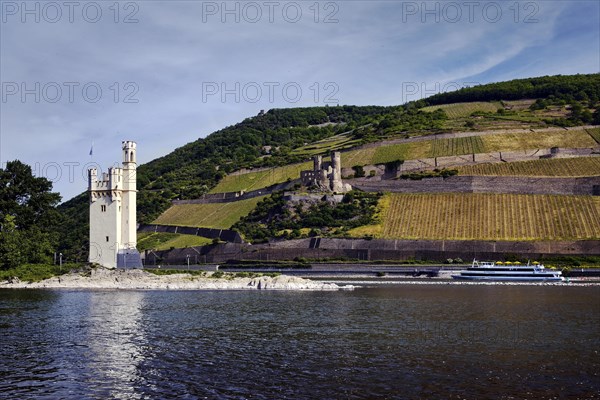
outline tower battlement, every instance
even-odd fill
[[[136,143],[132,141],[122,141],[122,148],[123,159],[122,167],[111,167],[99,177],[97,169],[93,168],[88,170],[88,184],[90,215],[90,244],[89,261],[111,268],[132,268],[141,267],[141,262],[139,254],[136,248],[137,242],[136,203]]]

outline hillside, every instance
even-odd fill
[[[521,130],[517,133],[498,133],[494,131],[483,134],[475,132],[463,137],[444,139],[440,139],[433,135],[425,137],[422,140],[402,143],[382,142],[343,152],[342,163],[344,168],[394,162],[399,160],[406,161],[442,157],[447,157],[505,151],[503,152],[556,147],[567,148],[591,148],[598,145],[591,130],[581,129],[575,129],[568,131],[560,129],[545,131],[525,131]],[[291,179],[298,178],[301,170],[309,169],[311,164],[307,162],[278,167],[274,167],[256,172],[250,171],[225,176],[211,191],[211,193],[258,190]],[[572,175],[576,176],[589,176],[587,175]],[[323,160],[329,160],[328,156]]]
[[[559,126],[573,126],[600,122],[600,112],[595,110],[600,98],[600,74],[545,77],[489,84],[433,96],[427,99],[391,107],[369,106],[350,106],[274,109],[250,118],[181,147],[165,156],[138,167],[138,218],[140,222],[152,222],[168,208],[172,199],[193,199],[209,193],[259,189],[297,177],[299,171],[306,167],[301,164],[314,154],[324,154],[333,149],[345,149],[344,166],[348,167],[406,160],[522,148],[528,146],[590,147],[597,144],[593,134],[558,132],[544,135],[512,135],[506,131],[529,129],[536,130]],[[87,196],[83,194],[59,206],[64,221],[56,228],[62,236],[61,250],[70,256],[84,253],[87,248]],[[391,144],[385,143],[431,135],[467,131],[477,132],[487,130],[499,132],[478,138]],[[232,173],[243,168],[262,168],[262,172]],[[531,99],[524,102],[518,99]]]

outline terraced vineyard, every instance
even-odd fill
[[[427,112],[432,112],[438,109],[444,110],[447,116],[452,119],[466,117],[470,116],[474,112],[480,111],[483,112],[495,112],[503,106],[498,102],[471,102],[467,103],[457,103],[434,106],[423,107],[421,110]]]
[[[531,132],[498,134],[482,136],[482,138],[486,151],[509,151],[531,149],[559,147],[568,148],[588,148],[597,146],[596,142],[592,138],[584,129],[578,130],[565,130],[545,132]]]
[[[380,164],[401,159],[403,160],[417,158],[426,158],[430,152],[432,141],[426,141],[424,142],[400,144],[378,147],[375,152],[371,161],[372,164]]]
[[[545,159],[530,161],[526,161],[507,163],[501,163],[481,164],[468,166],[458,167],[459,174],[464,175],[505,176],[534,176],[557,177],[573,177],[596,176],[600,176],[600,157],[580,157],[578,158],[571,158]]]
[[[570,148],[588,148],[598,146],[586,130],[559,130],[561,131],[539,132],[503,133],[488,135],[446,139],[438,139],[432,138],[426,141],[400,144],[386,145],[374,148],[361,149],[343,153],[342,160],[344,167],[382,163],[401,159],[406,160],[450,156],[499,151],[508,151],[557,147]]]
[[[483,139],[479,136],[470,136],[472,137],[453,138],[449,139],[433,140],[431,142],[431,149],[429,157],[439,157],[461,155],[486,152]]]
[[[370,148],[360,149],[342,153],[342,167],[350,167],[358,165],[365,165],[372,164],[374,157],[376,151],[382,147],[372,147]]]
[[[194,204],[189,204],[173,205],[156,219],[153,223],[161,224],[198,227],[224,229],[228,229],[242,217],[248,215],[251,210],[255,208],[257,203],[262,200],[265,196],[228,203]]]
[[[255,190],[267,187],[277,183],[285,182],[288,179],[296,179],[300,177],[300,171],[312,168],[312,163],[308,162],[300,164],[293,164],[285,166],[273,168],[268,170],[243,174],[225,176],[209,193],[217,193]]]
[[[383,238],[449,240],[555,240],[600,239],[600,197],[584,196],[481,194],[391,194],[391,201],[388,209],[384,211]]]
[[[586,130],[589,135],[599,144],[600,144],[600,128],[591,128],[593,129],[588,129]]]

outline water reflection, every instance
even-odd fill
[[[117,292],[92,292],[89,303],[89,322],[84,340],[90,351],[87,361],[87,368],[89,376],[99,389],[97,394],[107,398],[141,398],[135,392],[132,384],[137,378],[138,365],[143,358],[142,349],[146,342],[141,322],[145,293],[132,291],[119,291]]]

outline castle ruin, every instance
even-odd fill
[[[345,193],[351,191],[352,189],[351,185],[343,183],[341,171],[341,153],[336,151],[331,152],[331,162],[323,162],[323,158],[320,154],[313,157],[313,169],[311,170],[301,171],[301,177],[302,185],[308,187],[317,189],[321,191],[337,193]]]

